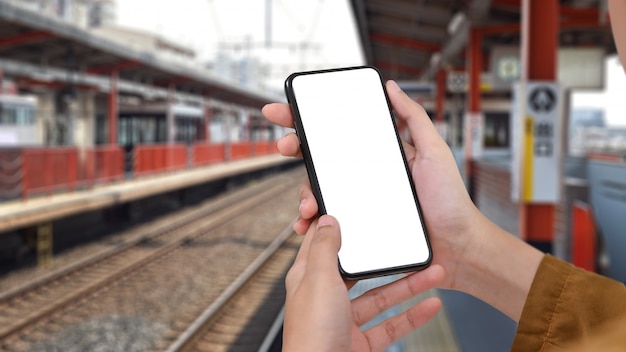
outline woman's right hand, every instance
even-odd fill
[[[422,211],[433,249],[434,255],[434,263],[442,264],[447,273],[446,287],[453,288],[455,275],[454,259],[463,251],[470,236],[468,229],[476,227],[475,222],[480,219],[481,215],[470,200],[450,150],[438,133],[423,108],[403,93],[394,81],[389,81],[387,85],[388,94],[393,107],[398,116],[408,125],[414,144],[404,143],[404,149],[422,207]],[[318,206],[307,179],[300,191],[300,218],[294,226],[295,231],[300,234],[305,233],[311,223],[318,216]],[[293,127],[293,119],[288,104],[271,104],[264,107],[263,112],[268,119],[276,124],[287,127]],[[302,157],[296,133],[289,133],[277,142],[277,146],[280,153],[286,156]]]
[[[418,197],[422,206],[422,212],[433,251],[433,263],[442,265],[446,273],[446,278],[442,287],[467,292],[490,303],[514,319],[518,319],[535,272],[542,257],[541,253],[518,241],[490,221],[475,207],[468,194],[451,151],[434,126],[423,108],[401,91],[396,82],[390,81],[385,84],[391,104],[397,115],[407,124],[413,143],[404,143],[404,149]],[[304,234],[317,215],[318,207],[307,180],[300,192],[300,218],[293,228],[300,234]],[[288,104],[269,104],[263,108],[264,115],[275,124],[293,128],[293,119]],[[277,147],[282,155],[301,157],[298,138],[293,132],[278,141]],[[512,252],[521,255],[516,258]]]

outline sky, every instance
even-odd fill
[[[288,74],[295,71],[343,66],[352,66],[364,63],[361,52],[353,18],[347,0],[269,0],[181,0],[175,1],[153,0],[118,0],[117,4],[117,23],[121,25],[151,31],[181,44],[191,47],[196,51],[200,60],[211,60],[215,55],[220,45],[231,48],[228,52],[232,55],[245,55],[243,48],[236,52],[232,49],[235,45],[242,48],[244,43],[249,43],[250,49],[248,53],[280,67],[281,83]],[[273,48],[268,50],[265,46],[266,38],[266,2],[271,4],[271,36]]]
[[[364,62],[348,0],[180,0],[176,1],[156,0],[117,0],[117,22],[121,25],[154,32],[196,50],[200,61],[212,61],[221,45],[229,48],[228,53],[235,56],[250,55],[256,56],[263,62],[278,66],[272,78],[273,84],[279,89],[288,74],[296,71],[334,67],[360,65]],[[605,110],[605,116],[609,125],[626,127],[626,104],[623,99],[626,88],[626,76],[617,59],[613,58],[606,61],[606,91],[575,92],[572,97],[572,107],[577,108],[591,107]],[[270,50],[265,47],[266,33],[266,3],[271,3],[272,30],[271,35],[273,46]],[[249,51],[242,49],[244,43],[249,43]],[[233,46],[240,46],[238,51],[233,50]]]
[[[607,59],[605,63],[605,89],[601,91],[581,91],[577,92],[572,95],[572,107],[587,108],[595,108],[604,110],[607,123],[612,126],[617,126],[626,127],[626,73],[616,56]]]

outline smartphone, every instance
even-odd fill
[[[417,197],[389,101],[380,73],[376,68],[367,66],[293,73],[285,80],[285,91],[294,119],[294,123],[311,185],[319,207],[320,215],[329,214],[337,218],[341,228],[341,248],[339,254],[339,270],[346,279],[362,279],[423,269],[431,263],[432,253]]]

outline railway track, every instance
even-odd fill
[[[203,312],[165,351],[170,352],[205,351],[209,352],[228,351],[256,351],[260,348],[269,332],[272,324],[282,308],[285,294],[283,280],[299,248],[300,239],[295,237],[292,229],[293,221],[274,241],[229,287],[215,302],[208,307]]]
[[[299,171],[276,177],[273,182],[260,183],[191,212],[186,212],[184,216],[157,227],[142,227],[142,231],[120,246],[56,271],[35,281],[0,294],[0,339],[5,350],[12,348],[11,341],[23,341],[17,346],[27,346],[33,342],[29,335],[38,336],[37,340],[45,340],[46,333],[31,334],[37,330],[37,326],[46,326],[47,322],[61,320],[65,313],[93,301],[99,301],[95,297],[115,286],[124,286],[118,282],[129,281],[129,277],[138,276],[150,266],[166,265],[169,257],[176,258],[176,252],[183,252],[182,248],[195,246],[199,243],[213,240],[217,248],[223,243],[243,245],[237,242],[251,242],[250,247],[257,251],[266,246],[261,240],[256,242],[225,235],[218,239],[208,240],[213,232],[231,222],[241,221],[243,215],[256,211],[273,199],[297,188],[303,174]],[[162,343],[154,342],[155,347],[171,341],[178,328],[167,328]],[[174,326],[184,326],[192,313],[184,313]],[[63,329],[65,323],[57,324],[56,328],[48,329],[53,334]],[[235,277],[238,273],[230,273],[229,278]],[[197,311],[198,307],[186,310]],[[78,320],[73,318],[67,321]]]

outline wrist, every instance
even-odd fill
[[[470,227],[476,230],[470,237],[457,261],[453,289],[464,292],[482,300],[499,310],[517,322],[521,315],[529,291],[544,254],[496,225],[481,214],[474,220],[481,224]]]

